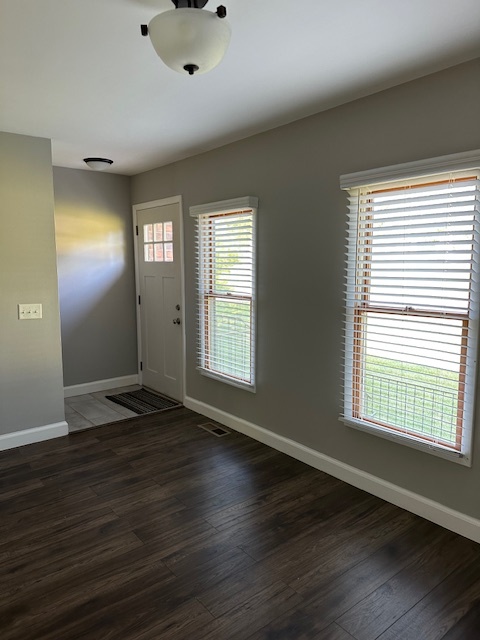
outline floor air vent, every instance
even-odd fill
[[[197,425],[203,429],[216,436],[217,437],[222,437],[230,434],[230,432],[222,426],[209,422],[201,424]]]

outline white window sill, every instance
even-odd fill
[[[339,420],[348,426],[394,442],[402,445],[422,451],[465,466],[471,467],[471,460],[469,456],[450,449],[439,444],[429,443],[411,436],[402,434],[397,434],[385,428],[352,418],[346,417],[340,417]]]
[[[198,371],[203,375],[207,377],[230,385],[256,394],[256,389],[255,385],[250,384],[242,382],[224,375],[214,373],[200,367],[197,367],[197,371]]]

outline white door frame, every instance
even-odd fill
[[[184,250],[183,215],[182,195],[137,204],[132,206],[133,216],[134,263],[135,262],[136,313],[137,323],[137,352],[138,374],[139,384],[143,383],[143,373],[141,370],[140,365],[142,358],[142,353],[140,305],[138,303],[140,292],[138,243],[137,238],[138,216],[138,212],[147,209],[173,204],[179,204],[180,216],[179,214],[180,246],[180,270],[181,276],[180,280],[181,294],[181,349],[182,377],[182,401],[184,402],[186,395],[186,357],[185,346],[186,342],[185,329],[185,273]]]

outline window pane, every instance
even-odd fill
[[[472,236],[475,224],[475,199],[472,185],[455,187],[449,183],[436,188],[426,188],[396,189],[367,193],[365,210],[360,214],[359,227],[361,242],[365,251],[358,258],[368,282],[369,303],[379,306],[402,308],[409,307],[436,310],[448,310],[466,312],[469,306],[471,275],[470,267],[473,256]]]
[[[143,232],[144,242],[152,242],[153,240],[153,225],[151,224],[147,224],[143,226]]]
[[[207,317],[209,352],[208,360],[209,364],[208,368],[216,372],[221,373],[246,381],[250,381],[251,373],[251,301],[233,300],[221,298],[209,298],[207,302]]]
[[[154,226],[154,241],[157,242],[162,242],[163,240],[163,223],[155,223]]]
[[[173,243],[164,243],[164,250],[165,262],[173,262]]]
[[[213,220],[211,231],[211,240],[210,244],[212,273],[211,272],[213,290],[218,293],[230,293],[234,295],[252,296],[253,270],[253,221],[251,216],[243,216],[240,220],[237,215],[231,218],[221,217]]]
[[[154,245],[155,249],[155,262],[163,262],[164,260],[164,256],[163,243],[159,243]]]
[[[173,240],[173,223],[170,221],[164,224],[164,229],[165,235],[164,240],[168,242]]]
[[[145,244],[144,247],[144,258],[146,262],[151,262],[154,260],[153,251],[153,244]]]
[[[363,377],[361,401],[361,414],[363,418],[402,429],[408,432],[454,444],[457,436],[458,401],[458,391],[465,360],[462,356],[462,344],[463,322],[459,320],[418,317],[410,318],[394,314],[365,313],[363,324]]]

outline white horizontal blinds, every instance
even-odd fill
[[[250,385],[254,384],[254,307],[253,303],[254,287],[255,256],[254,237],[254,210],[249,209],[226,213],[202,214],[198,216],[198,243],[199,331],[199,362],[201,368],[210,373],[228,377],[237,382]]]
[[[475,343],[477,309],[480,184],[475,171],[462,174],[449,174],[420,179],[359,188],[350,193],[349,246],[347,265],[347,304],[345,346],[345,417],[349,417],[454,450],[461,451],[465,426],[471,418],[476,354]]]

